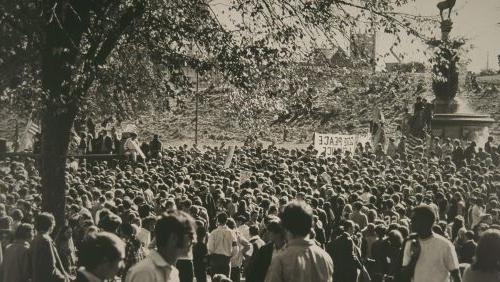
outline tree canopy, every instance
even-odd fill
[[[141,110],[141,103],[157,104],[173,92],[189,84],[182,70],[187,67],[199,73],[217,72],[228,82],[245,93],[250,93],[261,80],[274,75],[285,64],[300,57],[303,50],[320,45],[338,45],[339,38],[349,38],[353,30],[362,26],[368,31],[375,28],[398,35],[402,32],[419,36],[417,24],[421,18],[397,12],[398,6],[405,5],[409,0],[191,0],[22,0],[16,1],[0,0],[0,103],[37,112],[42,126],[41,166],[43,205],[44,209],[54,212],[59,223],[63,219],[65,182],[64,177],[65,162],[72,124],[77,114],[88,105],[99,104],[119,112]]]

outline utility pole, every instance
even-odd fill
[[[199,86],[198,71],[196,71],[196,84],[195,103],[195,144],[198,145],[198,104],[199,96],[198,98],[199,92]]]
[[[489,50],[487,53],[486,68],[486,70],[489,71]]]

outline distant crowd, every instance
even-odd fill
[[[500,177],[499,164],[500,148],[492,137],[479,146],[472,141],[464,148],[461,140],[427,138],[410,147],[405,136],[397,140],[390,138],[387,146],[359,144],[354,152],[338,150],[333,157],[319,156],[313,148],[289,149],[257,145],[234,148],[232,160],[227,164],[229,150],[226,146],[208,147],[204,150],[185,145],[177,148],[164,146],[157,135],[149,142],[138,145],[136,133],[122,140],[127,158],[67,164],[66,222],[56,227],[53,215],[41,211],[41,185],[35,160],[5,159],[0,161],[0,280],[5,282],[28,281],[119,281],[136,282],[159,281],[270,281],[330,281],[341,282],[372,281],[457,282],[500,282]],[[92,139],[92,149],[114,151],[116,140],[106,134]]]

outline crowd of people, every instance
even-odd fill
[[[1,233],[0,282],[31,281],[116,281],[137,282],[160,281],[311,281],[349,282],[353,281],[476,282],[500,282],[500,178],[499,163],[500,147],[491,139],[478,149],[474,142],[464,149],[460,141],[432,139],[409,151],[404,137],[397,143],[391,138],[387,148],[371,148],[370,144],[359,144],[355,152],[338,151],[331,157],[319,156],[313,148],[296,149],[256,146],[244,146],[234,149],[232,160],[227,166],[228,149],[224,147],[208,147],[202,151],[195,147],[162,147],[158,152],[134,159],[85,162],[67,167],[66,222],[55,226],[54,216],[41,210],[41,184],[34,159],[5,159],[0,162],[0,229]]]

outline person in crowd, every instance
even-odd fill
[[[434,113],[434,105],[430,102],[425,101],[425,103],[422,115],[423,115],[423,119],[426,131],[429,132],[431,132],[432,128],[432,121]]]
[[[286,232],[287,240],[287,248],[277,255],[273,257],[266,276],[265,281],[332,281],[333,267],[333,262],[329,255],[322,249],[315,244],[308,238],[313,222],[312,208],[303,201],[294,201],[286,205],[281,216],[283,226]]]
[[[500,281],[500,230],[489,230],[482,234],[475,252],[475,260],[469,267],[465,269],[463,277],[463,282],[493,282]]]
[[[54,242],[61,265],[53,252],[43,260],[54,272],[74,274],[63,261],[71,256],[65,255],[59,244],[73,239],[78,263],[85,240],[103,231],[112,232],[125,242],[129,239],[122,231],[128,225],[142,226],[136,237],[148,257],[136,263],[154,276],[154,261],[162,265],[159,269],[166,269],[170,280],[184,280],[188,274],[203,282],[203,274],[210,272],[208,258],[208,241],[200,238],[198,254],[193,254],[193,267],[184,268],[180,265],[191,259],[190,253],[180,255],[182,247],[175,248],[169,240],[165,251],[154,250],[158,243],[155,231],[157,216],[174,209],[188,212],[207,233],[218,234],[217,214],[224,213],[237,222],[237,231],[247,240],[258,237],[268,244],[257,243],[242,265],[245,281],[264,281],[273,257],[285,251],[285,236],[276,230],[284,229],[276,217],[284,212],[292,199],[300,199],[310,204],[312,211],[312,225],[304,240],[332,254],[335,267],[333,276],[340,275],[354,265],[358,280],[367,279],[359,270],[367,269],[373,281],[388,280],[393,276],[397,280],[394,269],[404,256],[396,252],[411,241],[412,250],[417,250],[418,242],[434,242],[434,237],[420,240],[409,234],[409,228],[415,222],[410,215],[413,208],[423,203],[431,207],[436,219],[431,230],[453,241],[459,261],[471,261],[474,245],[483,235],[500,224],[500,186],[496,184],[500,174],[496,169],[494,154],[484,160],[478,153],[469,161],[462,160],[455,164],[452,159],[453,147],[447,156],[443,144],[443,157],[439,159],[428,152],[431,146],[413,137],[407,141],[403,156],[398,153],[378,161],[369,143],[352,152],[337,150],[330,158],[318,157],[313,148],[280,148],[251,144],[235,148],[235,159],[230,168],[222,167],[226,154],[224,146],[198,148],[165,146],[161,157],[135,162],[110,157],[105,161],[87,161],[71,167],[65,173],[67,213],[64,217],[66,232],[56,232]],[[13,243],[15,227],[27,223],[33,224],[41,212],[40,179],[35,163],[22,157],[0,159],[0,235],[3,248]],[[415,265],[430,273],[441,264],[420,264],[429,259],[428,253],[423,252],[418,256],[412,256]],[[227,249],[213,240],[211,248],[234,258],[232,241]],[[348,242],[352,245],[351,263],[345,266],[341,254]],[[355,219],[358,202],[362,203],[361,213],[366,215],[367,225]],[[299,246],[292,244],[291,251],[300,250]],[[444,258],[439,250],[433,258]],[[158,253],[156,259],[150,259],[152,251]],[[158,252],[164,254],[167,259],[160,260]],[[177,253],[175,262],[170,256],[172,252]],[[437,273],[445,272],[446,267],[441,267]],[[35,241],[35,245],[40,249],[40,242]],[[334,243],[341,252],[335,252]],[[285,257],[294,262],[293,256]]]
[[[231,265],[230,267],[231,258],[237,254],[238,250],[237,244],[238,240],[234,233],[227,225],[228,215],[224,212],[222,212],[217,215],[217,228],[210,233],[208,237],[208,241],[207,245],[210,265],[212,275],[219,274],[230,275]]]
[[[156,224],[154,233],[155,233],[156,250],[151,250],[150,254],[144,259],[136,264],[127,272],[125,282],[147,282],[180,281],[179,272],[175,266],[178,258],[181,256],[187,256],[191,249],[193,240],[195,236],[195,223],[193,218],[187,213],[180,211],[173,211],[161,215]]]
[[[251,247],[252,254],[257,253],[259,249],[265,245],[266,244],[264,240],[262,240],[259,234],[260,234],[260,231],[258,226],[257,225],[253,225],[249,227],[249,232],[250,236],[249,243],[251,244],[252,248]]]
[[[465,241],[462,245],[460,250],[459,261],[461,263],[466,263],[471,264],[473,261],[473,257],[474,257],[477,246],[477,244],[474,239],[475,235],[473,231],[469,230],[467,232],[466,230],[464,237],[465,237]]]
[[[386,152],[387,157],[389,157],[393,158],[395,155],[397,151],[397,145],[395,143],[395,139],[392,137],[390,137],[389,140],[387,147]]]
[[[469,164],[473,158],[476,156],[477,152],[476,151],[476,142],[472,141],[466,149],[465,148],[464,155],[465,159]]]
[[[353,213],[348,218],[358,225],[361,230],[365,228],[368,224],[368,219],[366,215],[362,210],[363,208],[363,203],[360,201],[356,201],[358,202],[353,203],[352,207],[353,209]]]
[[[264,281],[267,272],[271,263],[272,258],[278,255],[284,250],[286,241],[286,234],[279,218],[272,218],[267,224],[265,229],[266,231],[266,236],[268,239],[268,243],[253,252],[252,256],[245,271],[246,281],[251,282]]]
[[[83,242],[79,254],[79,263],[80,267],[77,272],[75,282],[85,282],[112,281],[117,276],[124,266],[125,252],[125,244],[117,235],[107,232],[99,232],[89,235]]]
[[[124,280],[128,270],[134,265],[138,262],[144,259],[145,255],[142,247],[141,240],[137,239],[138,227],[134,224],[125,223],[121,225],[120,231],[125,243],[125,260],[124,266],[122,272],[123,273],[122,277]]]
[[[125,142],[123,148],[124,146],[124,153],[131,161],[136,162],[138,156],[143,156],[143,154],[142,150],[141,150],[137,140],[138,135],[137,134],[133,132],[130,136]]]
[[[448,137],[444,139],[444,142],[442,146],[442,159],[444,159],[446,157],[452,157],[454,149],[454,147],[450,138]]]
[[[64,268],[69,274],[74,275],[76,270],[77,255],[76,252],[77,251],[73,241],[72,232],[72,228],[67,224],[60,228],[56,237],[54,240],[61,259],[62,264]]]
[[[16,229],[14,242],[6,247],[3,256],[3,262],[0,263],[0,281],[9,282],[23,282],[30,281],[31,277],[31,262],[29,248],[30,250],[30,243],[34,236],[34,229],[31,224],[21,223]]]
[[[243,263],[243,260],[248,256],[248,252],[251,251],[251,244],[245,239],[243,235],[239,233],[236,229],[236,225],[235,221],[230,217],[227,222],[228,228],[233,231],[233,233],[237,240],[237,251],[231,258],[230,262],[231,266],[230,277],[233,282],[241,282],[241,275]]]
[[[493,154],[494,142],[494,138],[491,136],[489,136],[487,141],[484,146],[484,151],[489,154]]]
[[[55,218],[49,213],[42,212],[38,215],[35,222],[35,227],[37,234],[30,245],[32,282],[63,281],[70,281],[70,277],[64,267],[58,251],[50,235],[53,231],[55,226]]]
[[[407,151],[406,138],[405,136],[402,136],[398,144],[396,152],[397,152],[402,159],[406,158]]]
[[[436,220],[436,213],[427,205],[419,205],[413,209],[411,222],[413,231],[418,235],[418,241],[419,251],[415,252],[409,242],[404,246],[403,267],[414,267],[412,274],[414,282],[446,282],[450,280],[450,272],[453,281],[457,282],[461,281],[458,259],[454,246],[449,240],[433,232],[433,227]]]
[[[152,158],[157,158],[162,156],[161,153],[163,150],[163,145],[158,134],[155,134],[149,144],[149,148],[150,152]]]
[[[206,228],[202,222],[198,222],[196,230],[196,235],[197,240],[193,247],[193,261],[194,275],[197,282],[206,282],[207,280],[208,255],[208,251],[206,243],[207,232]]]
[[[333,274],[333,281],[338,281],[355,282],[358,278],[358,269],[361,268],[359,257],[357,255],[356,244],[353,239],[355,232],[355,222],[348,220],[343,223],[340,235],[336,236],[327,246],[326,250],[332,259],[335,266],[335,271]]]

